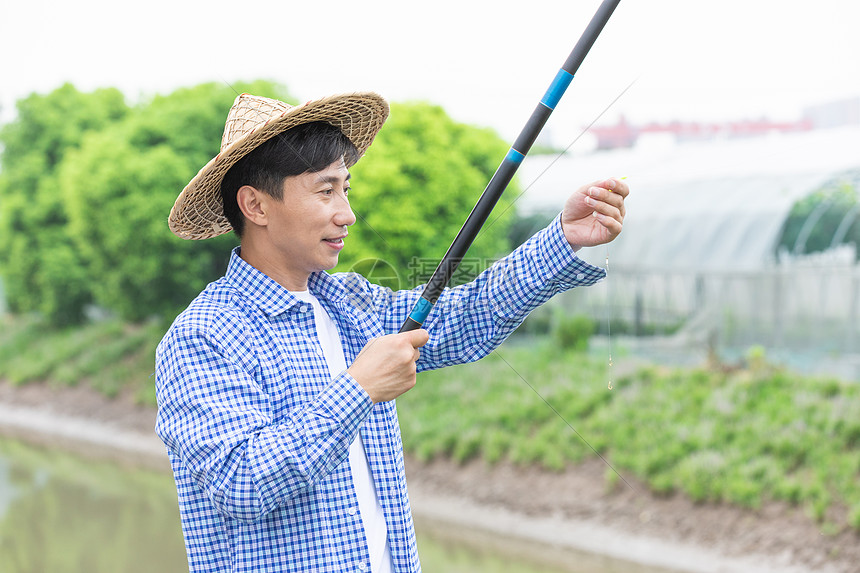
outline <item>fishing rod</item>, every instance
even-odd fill
[[[474,240],[528,152],[554,109],[567,89],[585,57],[608,21],[620,0],[604,0],[554,79],[488,184],[457,236],[425,287],[424,291],[399,331],[404,332],[420,328],[444,290]]]

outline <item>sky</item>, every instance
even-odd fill
[[[509,142],[515,138],[600,4],[599,0],[546,0],[477,2],[444,0],[423,3],[387,0],[254,1],[250,2],[155,0],[135,4],[94,0],[67,2],[43,0],[5,0],[0,11],[0,122],[14,118],[14,101],[33,92],[47,93],[68,81],[84,91],[110,86],[120,88],[132,103],[155,94],[208,81],[231,83],[262,78],[283,82],[299,101],[350,91],[374,90],[392,101],[423,100],[442,105],[458,121],[495,128]],[[622,0],[548,123],[545,133],[557,145],[566,145],[623,93],[597,123],[613,124],[622,113],[633,122],[681,120],[717,121],[766,117],[777,120],[799,119],[804,107],[860,95],[860,3],[847,0],[788,2],[781,0],[723,0],[714,3],[685,0]]]

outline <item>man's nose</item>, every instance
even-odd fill
[[[350,226],[356,222],[356,217],[351,207],[347,198],[343,196],[343,200],[335,217],[335,223],[339,226],[345,225]]]

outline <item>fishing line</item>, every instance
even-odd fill
[[[610,261],[609,256],[610,247],[608,242],[606,246],[605,259],[606,285],[606,309],[608,356],[608,365],[607,372],[608,382],[607,389],[612,391],[613,387],[612,379],[613,377],[612,340],[611,330],[612,312],[612,303],[611,288],[612,282],[609,276]],[[618,179],[622,180],[628,179],[624,176]]]
[[[612,391],[613,387],[612,379],[613,375],[612,344],[611,330],[612,310],[611,302],[612,300],[610,293],[611,282],[609,278],[609,247],[607,244],[605,264],[606,276],[607,323],[608,358],[608,365],[607,372],[608,382],[607,389]]]

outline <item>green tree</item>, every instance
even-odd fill
[[[211,83],[180,89],[166,96],[159,96],[137,109],[123,122],[87,138],[79,150],[68,158],[61,170],[62,193],[69,213],[70,233],[89,267],[96,303],[130,320],[139,320],[152,315],[172,315],[182,308],[209,282],[223,273],[230,250],[237,242],[232,234],[205,241],[186,241],[173,236],[167,225],[167,216],[178,194],[199,169],[218,153],[226,114],[239,90],[289,101],[285,88],[268,82],[232,86]]]
[[[353,190],[349,198],[358,219],[351,231],[348,246],[341,254],[338,270],[347,270],[363,260],[381,259],[397,270],[404,288],[426,281],[454,238],[509,147],[492,130],[458,123],[448,116],[441,107],[425,103],[404,103],[391,105],[391,116],[364,158],[352,170]],[[475,264],[464,263],[461,281],[467,278],[469,269],[477,271],[493,259],[503,255],[508,248],[506,233],[513,215],[511,204],[517,189],[510,189],[502,196],[493,214],[467,255]]]
[[[78,147],[86,134],[102,129],[126,116],[128,109],[120,92],[114,89],[103,89],[84,94],[68,83],[46,95],[33,94],[17,102],[17,118],[0,129],[0,142],[3,146],[0,176],[0,270],[8,306],[14,312],[42,312],[54,323],[66,323],[81,320],[84,306],[91,300],[88,278],[83,270],[85,266],[67,233],[67,214],[59,193],[56,173],[59,165],[70,151]]]
[[[290,101],[286,88],[270,82],[261,81],[232,87],[214,82],[177,90],[128,109],[116,89],[81,94],[68,85],[47,96],[33,96],[19,104],[19,119],[0,134],[5,145],[0,239],[5,283],[12,311],[39,310],[57,323],[79,320],[86,303],[93,302],[130,320],[177,312],[210,281],[220,275],[236,239],[232,234],[206,241],[184,241],[171,235],[165,218],[180,190],[207,161],[217,154],[226,113],[238,93],[243,91]],[[392,105],[392,116],[368,154],[354,169],[353,205],[359,218],[340,268],[345,269],[368,257],[384,259],[398,271],[408,287],[425,278],[445,252],[506,151],[507,145],[491,131],[454,122],[440,107],[422,103]],[[468,254],[477,264],[463,265],[475,272],[508,249],[506,232],[513,214],[510,206],[513,189],[500,202],[493,217]]]

